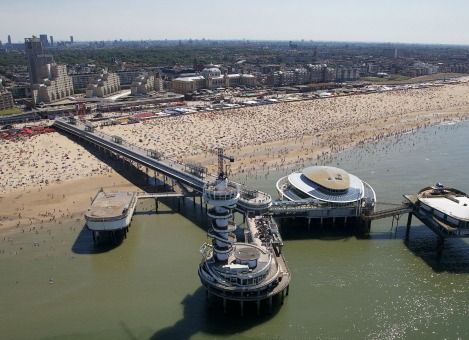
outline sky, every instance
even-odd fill
[[[455,44],[469,44],[469,0],[463,0],[308,0],[219,0],[215,1],[201,0],[63,0],[0,0],[0,40],[5,42],[9,33],[13,42],[23,42],[24,38],[43,33],[54,36],[54,40],[68,40],[71,34],[76,41],[98,40],[199,39],[301,40],[424,43]]]

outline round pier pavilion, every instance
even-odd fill
[[[240,197],[240,189],[238,184],[231,183],[221,174],[216,180],[205,185],[203,195],[204,200],[212,207],[206,212],[211,219],[211,226],[207,234],[212,240],[211,244],[205,244],[200,248],[203,258],[199,268],[198,273],[202,283],[206,289],[208,299],[215,297],[222,299],[224,311],[226,314],[228,301],[235,301],[239,303],[242,316],[244,312],[244,302],[250,302],[255,303],[259,315],[262,301],[267,301],[270,312],[272,308],[272,300],[274,296],[280,296],[282,302],[288,291],[290,276],[282,257],[278,257],[271,245],[259,240],[255,220],[250,218],[248,222],[252,231],[243,243],[238,242],[234,233],[237,227],[233,221],[233,211]]]
[[[374,207],[376,200],[376,196],[375,192],[371,186],[357,177],[339,168],[327,166],[313,166],[305,168],[299,172],[294,172],[287,176],[280,178],[275,185],[281,199],[296,202],[303,202],[307,201],[333,207],[356,205],[369,208]]]
[[[322,225],[327,224],[349,226],[348,231],[354,230],[357,234],[366,234],[370,232],[371,221],[363,218],[374,211],[376,203],[376,194],[371,186],[356,176],[336,167],[324,166],[312,166],[290,174],[279,179],[276,184],[276,188],[281,200],[275,208],[280,211],[276,216],[279,221],[293,221],[297,218],[307,220],[307,226],[309,231],[312,223]]]

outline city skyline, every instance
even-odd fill
[[[234,40],[244,39],[255,40],[298,40],[360,42],[377,42],[468,45],[469,38],[463,34],[469,27],[467,16],[469,4],[459,0],[443,3],[435,0],[406,2],[399,0],[376,7],[376,3],[369,0],[349,2],[333,0],[323,4],[316,1],[296,0],[284,4],[262,0],[251,3],[245,0],[238,1],[236,6],[221,2],[214,3],[204,0],[195,3],[184,1],[177,2],[140,0],[133,1],[131,8],[124,0],[113,1],[107,0],[96,3],[86,0],[76,3],[67,3],[51,0],[38,3],[31,0],[25,0],[20,3],[13,3],[2,9],[0,16],[1,40],[5,42],[10,34],[13,43],[24,42],[24,38],[43,33],[54,36],[54,41],[67,40],[73,35],[76,41],[111,40],[119,39],[128,40],[172,40],[185,39]],[[23,21],[18,25],[19,12]]]

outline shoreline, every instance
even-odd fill
[[[122,190],[131,191],[137,189],[134,185],[116,173],[106,175],[98,175],[91,177],[74,179],[58,183],[49,184],[49,186],[37,189],[28,188],[23,190],[17,190],[0,196],[0,234],[5,234],[15,232],[22,232],[33,231],[40,228],[44,225],[54,223],[58,226],[69,221],[84,223],[84,213],[89,206],[97,191],[101,188],[109,190]]]
[[[184,162],[199,162],[214,173],[217,156],[210,152],[212,144],[224,147],[227,154],[236,158],[230,173],[243,181],[243,177],[251,177],[259,171],[266,173],[288,167],[297,167],[326,162],[334,155],[344,150],[392,136],[398,136],[446,122],[459,122],[469,119],[469,83],[408,92],[375,94],[297,103],[285,103],[251,109],[237,109],[208,116],[204,114],[177,117],[148,124],[127,125],[102,128],[103,132],[118,135],[133,144],[178,155],[177,159]],[[3,158],[0,167],[0,176],[4,179],[0,184],[0,233],[32,227],[39,224],[64,219],[83,221],[83,214],[90,204],[90,200],[100,188],[131,191],[137,188],[80,145],[57,132],[18,141],[0,142],[0,151]]]
[[[84,224],[84,213],[89,206],[97,191],[101,188],[108,191],[122,190],[127,191],[140,191],[137,187],[116,172],[103,175],[103,174],[73,179],[49,185],[38,189],[28,188],[19,189],[0,195],[0,234],[5,236],[12,233],[34,232],[50,224],[58,226],[73,222]],[[355,144],[343,145],[338,148],[318,154],[317,163],[325,164],[334,156],[344,151],[391,137],[398,137],[408,134],[413,134],[420,130],[450,122],[457,124],[469,120],[467,117],[465,120],[456,121],[452,120],[435,121],[431,124],[384,136],[371,138]],[[233,173],[232,175],[240,179],[243,174],[250,177],[254,175],[259,176],[258,171],[268,175],[270,171],[278,171],[285,168],[305,167],[304,160],[285,162],[275,167],[258,167],[250,171]],[[8,206],[1,203],[8,202]]]

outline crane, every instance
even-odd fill
[[[221,179],[226,179],[226,175],[228,171],[227,168],[225,172],[224,165],[224,159],[229,160],[231,164],[233,161],[234,163],[234,157],[225,155],[224,153],[224,149],[220,147],[219,146],[216,150],[216,152],[218,156],[218,178]]]
[[[83,122],[85,121],[86,107],[86,105],[84,101],[78,101],[76,105],[76,113],[80,120]]]

